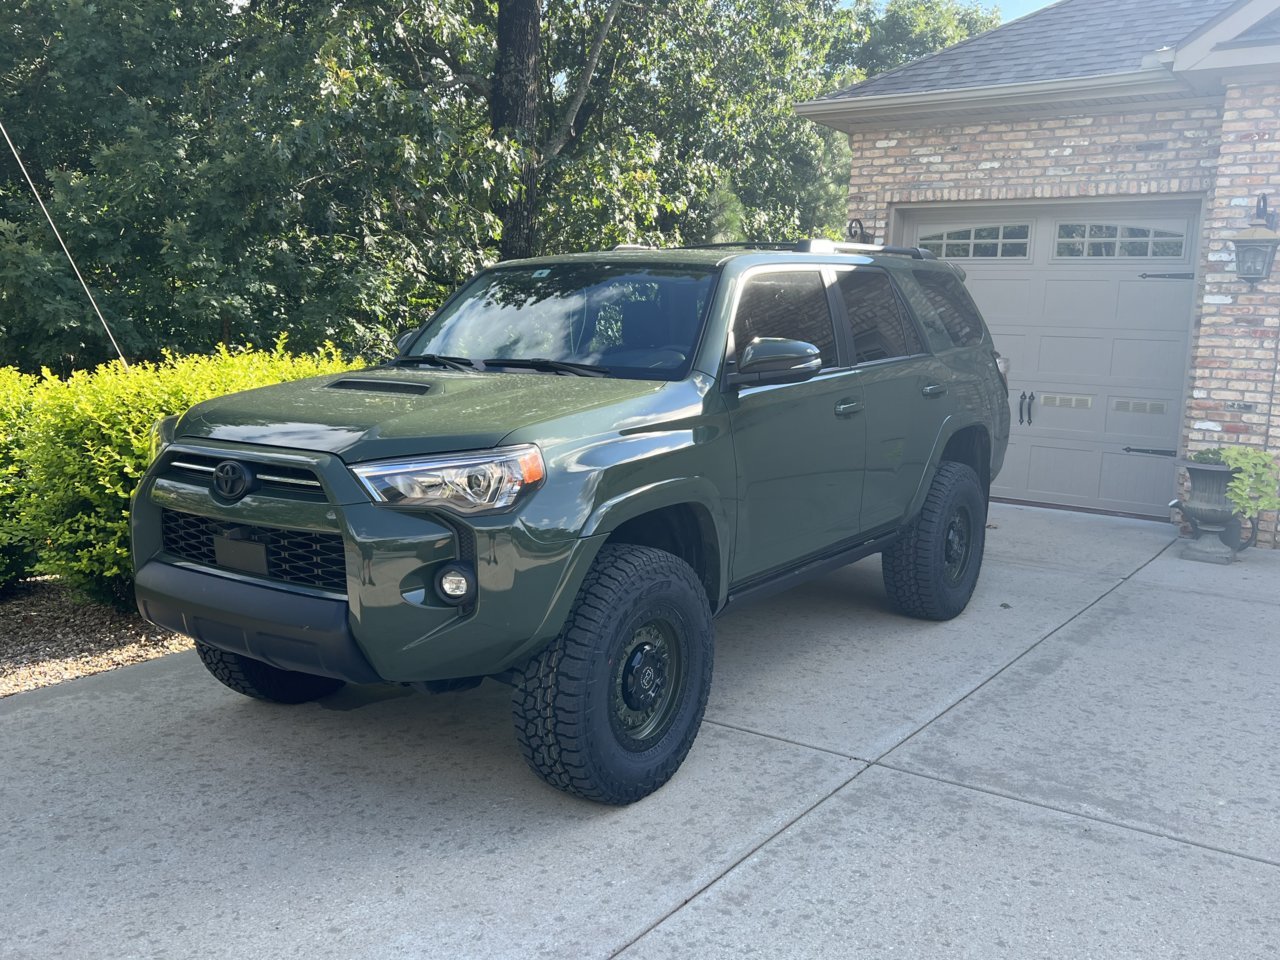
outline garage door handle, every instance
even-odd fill
[[[846,399],[838,402],[835,406],[835,413],[837,417],[849,417],[857,413],[862,409],[863,405],[861,401]]]
[[[947,392],[947,388],[945,384],[931,384],[922,388],[922,394],[926,397],[938,397],[943,395]]]

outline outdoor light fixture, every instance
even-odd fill
[[[1261,194],[1258,198],[1250,228],[1232,238],[1236,253],[1236,276],[1253,284],[1270,278],[1280,240],[1280,235],[1274,228],[1276,224],[1276,215],[1268,211],[1267,195]]]

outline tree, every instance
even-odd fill
[[[181,5],[138,0],[8,0],[0,18],[0,112],[129,357],[151,357],[164,348],[203,352],[220,342],[269,344],[282,332],[300,349],[331,339],[354,350],[377,352],[480,265],[501,256],[589,248],[631,241],[674,243],[751,236],[777,239],[837,230],[843,213],[847,150],[842,136],[794,116],[793,104],[989,24],[989,15],[951,0],[892,0],[883,13],[866,0],[634,0],[248,0],[186,0]],[[0,156],[0,365],[65,370],[106,360],[111,349],[10,157]]]

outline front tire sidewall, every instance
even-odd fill
[[[707,649],[695,639],[700,628],[707,629],[695,598],[676,581],[669,579],[638,585],[634,595],[618,606],[601,631],[601,642],[591,662],[586,717],[590,738],[590,758],[603,777],[621,782],[650,781],[677,755],[676,766],[688,751],[705,709],[706,693],[698,689],[709,683],[710,663]],[[680,663],[679,688],[672,692],[675,699],[664,729],[641,745],[630,739],[615,711],[615,684],[622,665],[620,661],[635,631],[654,619],[665,622],[671,629],[671,642]]]

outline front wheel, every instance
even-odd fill
[[[623,544],[605,544],[589,571],[561,634],[516,676],[512,702],[517,738],[529,767],[549,784],[567,792],[602,803],[627,804],[643,798],[663,785],[677,771],[697,735],[710,689],[713,655],[711,614],[705,593],[693,570],[679,558],[658,549]]]
[[[910,523],[900,539],[882,554],[883,581],[890,599],[902,612],[914,617],[941,621],[953,618],[965,609],[977,582],[984,552],[987,503],[983,489],[973,468],[957,462],[944,461],[939,466],[919,515]]]

